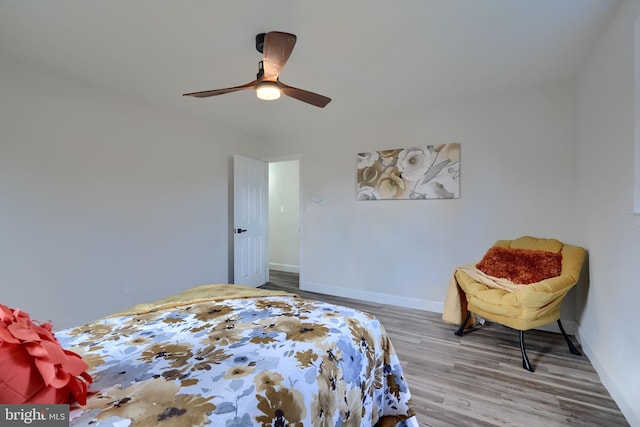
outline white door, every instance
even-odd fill
[[[234,254],[234,283],[257,287],[267,282],[268,278],[268,164],[264,162],[236,155],[235,154],[233,168],[233,182],[234,204],[233,212]]]

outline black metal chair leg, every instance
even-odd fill
[[[565,339],[568,345],[569,349],[572,354],[581,356],[582,354],[575,346],[572,342],[569,337],[566,333],[564,329],[560,319],[558,319],[557,322],[561,332]]]
[[[460,336],[462,336],[464,331],[465,327],[467,324],[471,315],[471,311],[467,311],[467,314],[465,318],[460,326],[455,333],[455,335]]]
[[[522,353],[523,368],[531,372],[534,372],[534,369],[530,363],[526,353],[524,341],[524,331],[520,330],[519,333],[520,343],[521,355]]]

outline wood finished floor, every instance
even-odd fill
[[[441,314],[308,292],[298,289],[298,274],[271,270],[269,282],[263,288],[285,290],[297,293],[303,297],[347,306],[371,313],[378,318],[385,328],[403,365],[420,425],[441,427],[486,426],[550,427],[557,426],[625,426],[629,425],[603,385],[587,357],[571,355],[561,335],[542,331],[528,331],[525,335],[528,356],[535,369],[534,373],[523,370],[517,332],[497,324],[490,324],[475,329],[460,337],[454,336],[455,326],[442,323]]]

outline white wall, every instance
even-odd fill
[[[56,329],[78,324],[127,308],[137,302],[153,300],[199,284],[228,281],[228,186],[231,154],[251,151],[238,135],[219,129],[213,129],[169,111],[45,72],[35,70],[4,56],[0,62],[0,242],[0,271],[1,303],[28,311],[35,320],[52,320]],[[134,294],[124,296],[124,287],[128,282],[134,286]]]
[[[640,258],[640,223],[630,214],[633,206],[634,124],[636,114],[634,74],[634,23],[640,13],[640,1],[625,1],[597,46],[579,78],[577,94],[578,141],[577,158],[578,206],[575,217],[580,225],[579,233],[581,241],[589,250],[590,284],[587,292],[583,289],[579,296],[579,307],[585,307],[579,313],[580,339],[603,382],[621,408],[631,425],[640,427],[640,367],[638,360],[640,341],[636,326],[640,291],[637,262]]]
[[[300,201],[299,168],[299,160],[269,162],[269,268],[274,270],[298,273],[299,269]]]
[[[287,141],[274,143],[274,156],[304,150],[301,162],[301,176],[303,195],[303,250],[301,288],[437,311],[441,311],[448,279],[456,265],[478,261],[495,240],[529,234],[575,242],[577,238],[574,210],[575,178],[575,89],[572,83],[557,83],[467,99],[413,111],[405,111],[319,132],[311,131]],[[359,152],[410,146],[448,143],[461,142],[461,199],[451,200],[389,201],[355,201],[355,155]],[[573,320],[573,312],[565,317]]]

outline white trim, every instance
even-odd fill
[[[637,15],[634,25],[634,53],[635,57],[634,64],[634,106],[635,110],[634,115],[634,146],[633,195],[633,209],[636,214],[640,215],[640,15]]]
[[[320,283],[301,281],[300,286],[301,290],[354,299],[414,309],[439,313],[443,313],[443,303],[441,302],[401,296],[394,294],[388,294],[335,286]]]
[[[288,266],[291,267],[295,267],[297,270],[289,270],[285,269],[287,265],[273,263],[273,265],[279,265],[283,267],[272,268],[276,270],[295,273],[299,273],[299,282],[302,282],[303,267],[303,218],[304,216],[303,201],[302,170],[302,163],[303,153],[295,153],[290,155],[277,156],[264,158],[263,161],[270,163],[274,163],[286,161],[298,161],[298,179],[299,201],[299,226],[298,251],[299,255],[298,260],[298,266]]]
[[[301,153],[294,153],[294,154],[278,156],[264,157],[260,159],[268,163],[285,162],[283,161],[301,160],[303,156],[303,154]]]
[[[299,273],[299,265],[294,265],[275,263],[270,262],[269,265],[269,269],[272,270],[287,272],[292,273]]]
[[[588,340],[583,337],[578,326],[578,332],[576,336],[581,345],[582,350],[586,355],[599,376],[600,380],[618,406],[624,416],[631,426],[640,426],[640,407],[638,407],[637,402],[634,405],[626,400],[625,393],[618,389],[616,382],[611,376],[605,365],[601,363]]]

